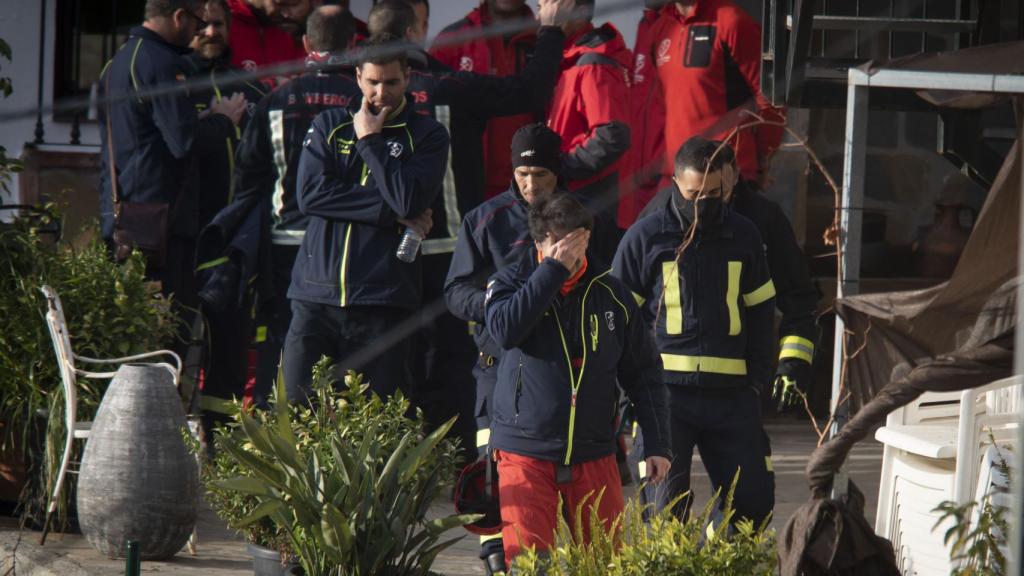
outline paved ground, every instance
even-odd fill
[[[19,534],[16,523],[11,519],[0,519],[0,576],[56,575],[63,576],[84,576],[122,574],[124,569],[123,561],[109,560],[94,551],[80,535],[52,535],[43,549],[38,546],[39,533],[29,532]],[[142,565],[143,573],[189,576],[235,576],[252,573],[251,561],[245,552],[245,544],[231,534],[209,510],[203,510],[198,529],[200,540],[197,555],[192,557],[183,551],[170,562],[147,562]],[[808,423],[785,420],[768,423],[768,429],[773,445],[777,486],[775,516],[772,526],[779,529],[808,495],[803,473],[807,458],[816,443],[816,436]],[[868,520],[873,523],[878,489],[882,446],[871,439],[854,448],[850,461],[851,476],[865,494]],[[483,575],[483,569],[476,557],[477,545],[473,537],[467,536],[437,560],[434,567],[435,571],[452,576]],[[701,507],[710,493],[710,488],[701,466],[695,464],[695,492]],[[434,514],[448,514],[451,508],[448,503],[438,503],[434,508]]]

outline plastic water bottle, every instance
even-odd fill
[[[396,255],[399,260],[408,263],[414,262],[416,258],[422,242],[422,237],[416,231],[411,228],[407,227],[402,237],[399,245],[396,251]]]

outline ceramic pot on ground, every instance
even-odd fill
[[[283,576],[293,574],[303,574],[302,570],[298,563],[293,561],[282,564],[280,553],[276,550],[270,549],[250,543],[247,546],[247,551],[253,558],[254,572],[255,576]],[[299,570],[294,573],[293,570]]]
[[[110,558],[124,557],[125,540],[138,540],[142,560],[166,559],[176,554],[186,543],[196,523],[199,498],[198,462],[185,445],[182,434],[187,427],[184,411],[169,370],[155,365],[127,364],[119,368],[104,396],[85,447],[78,486],[77,503],[82,532],[93,547]]]

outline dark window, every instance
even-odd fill
[[[129,28],[142,23],[145,0],[56,0],[56,19],[54,71],[54,100],[58,101],[64,98],[88,97],[93,82],[97,80],[103,67],[117,49],[126,40]],[[65,112],[54,117],[59,121],[70,121],[76,113]],[[80,121],[85,119],[84,109],[80,115]]]

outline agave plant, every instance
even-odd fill
[[[404,417],[409,404],[399,395],[383,400],[368,393],[358,376],[350,372],[340,393],[333,390],[331,377],[320,365],[314,384],[316,396],[311,408],[288,404],[280,380],[269,412],[238,411],[235,426],[218,437],[218,445],[245,473],[236,477],[212,481],[215,489],[253,496],[255,505],[249,514],[237,522],[239,527],[268,518],[286,534],[291,548],[308,576],[405,575],[427,575],[438,554],[462,537],[441,540],[446,531],[476,520],[477,516],[455,515],[429,521],[425,518],[431,504],[453,479],[456,454],[456,444],[444,439],[454,419],[425,436],[421,420]]]

